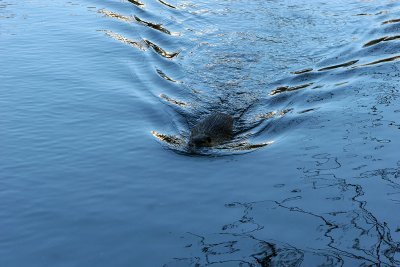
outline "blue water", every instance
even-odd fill
[[[400,266],[400,223],[398,216],[400,201],[399,114],[400,4],[396,1],[316,0],[242,1],[164,1],[86,0],[24,1],[0,0],[0,266],[346,266]],[[188,153],[186,146],[191,126],[213,111],[229,113],[235,118],[233,141],[214,148]]]

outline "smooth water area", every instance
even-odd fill
[[[397,1],[317,0],[224,1],[98,0],[71,1],[0,0],[0,266],[353,266],[400,266],[400,160],[398,156],[400,122],[399,113],[400,5]],[[186,145],[193,125],[212,112],[226,112],[235,118],[233,141],[191,154]]]

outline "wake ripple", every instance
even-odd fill
[[[229,51],[221,53],[217,51],[206,67],[208,71],[218,76],[220,71],[229,72],[234,79],[227,81],[210,80],[203,84],[191,81],[194,77],[179,81],[167,75],[162,68],[154,66],[157,76],[170,84],[159,94],[155,88],[149,88],[151,94],[176,112],[171,123],[177,126],[175,133],[161,133],[157,129],[150,132],[158,140],[174,151],[185,154],[193,153],[186,148],[191,128],[203,117],[213,112],[227,112],[235,118],[234,132],[235,136],[232,141],[211,149],[200,149],[197,154],[210,155],[227,155],[252,151],[275,143],[281,139],[285,132],[294,130],[305,121],[309,121],[325,110],[328,103],[352,88],[356,77],[370,74],[369,67],[394,62],[400,59],[397,42],[400,37],[396,34],[400,20],[396,18],[388,20],[386,11],[373,14],[356,14],[368,20],[375,15],[380,18],[376,26],[364,36],[360,36],[360,41],[373,35],[383,35],[362,43],[349,42],[348,46],[344,45],[331,56],[311,66],[305,66],[300,70],[292,70],[286,77],[270,82],[260,80],[258,88],[244,88],[242,82],[252,79],[245,73],[247,66],[262,64],[258,55],[247,52]],[[207,21],[203,16],[208,12],[200,12],[195,5],[184,4],[175,6],[159,0],[160,4],[173,12],[174,19],[168,22],[169,26],[181,27],[181,31],[173,31],[161,23],[143,18],[143,10],[150,9],[144,3],[134,0],[128,1],[137,6],[140,14],[126,15],[104,9],[98,11],[105,16],[135,26],[141,26],[153,31],[152,35],[158,40],[162,39],[157,33],[169,36],[167,43],[175,45],[179,43],[183,44],[178,51],[169,51],[150,38],[132,39],[112,30],[103,30],[106,35],[124,44],[129,45],[145,52],[151,49],[160,57],[158,61],[162,59],[181,61],[192,54],[201,55],[200,47],[206,46],[213,47],[207,42],[194,43],[188,38],[202,40],[196,36],[204,35],[204,29],[199,28],[188,30],[175,22],[184,21],[188,23],[192,20],[198,25],[206,25]],[[184,70],[175,62],[174,68]],[[222,47],[224,51],[232,47]],[[180,94],[175,91],[178,85]],[[179,57],[183,52],[183,58]]]

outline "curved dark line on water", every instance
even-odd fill
[[[297,112],[300,114],[302,114],[313,111],[316,109],[314,108],[309,108],[311,109],[307,109]]]
[[[388,24],[399,23],[400,21],[400,19],[391,19],[393,20],[388,20],[383,22],[382,24]]]
[[[353,15],[355,16],[370,16],[373,14],[367,13],[360,13],[358,14]]]
[[[325,67],[318,70],[319,71],[324,71],[338,68],[351,66],[352,65],[358,62],[360,60],[354,60],[352,61],[351,61],[344,63],[336,65]]]
[[[189,104],[185,102],[173,99],[168,96],[164,94],[160,94],[159,97],[172,104],[178,106],[182,107],[186,107],[190,105]]]
[[[171,53],[166,51],[157,45],[146,39],[145,39],[140,42],[134,41],[123,36],[119,34],[113,32],[109,30],[98,30],[105,32],[106,35],[113,38],[114,39],[126,44],[130,45],[130,46],[138,48],[142,50],[146,50],[146,46],[150,47],[158,54],[165,58],[171,59],[178,55],[180,53],[178,52],[173,52]]]
[[[308,68],[306,69],[305,69],[297,71],[291,72],[291,74],[295,74],[296,75],[305,73],[313,71],[313,69],[312,68]]]
[[[393,40],[400,39],[400,35],[396,35],[398,36],[387,36],[373,40],[363,45],[365,46],[362,47],[366,47],[374,45],[379,43]]]
[[[342,82],[334,84],[334,86],[339,86],[344,85],[349,83],[347,81],[343,81],[345,82]]]
[[[281,93],[292,91],[293,91],[305,88],[310,86],[314,83],[307,83],[309,84],[305,84],[291,87],[287,86],[285,86],[279,87],[275,89],[270,92],[270,95],[275,95]]]
[[[139,18],[138,16],[134,15],[135,20],[139,23],[150,28],[154,29],[167,34],[170,35],[172,35],[172,33],[168,30],[161,25],[163,24],[158,24],[146,21]]]
[[[175,57],[180,53],[178,52],[173,52],[171,53],[166,51],[154,43],[146,39],[142,40],[157,53],[163,57],[166,58],[171,59]]]
[[[176,9],[176,7],[162,0],[158,0],[160,3],[164,5],[173,9]]]
[[[159,75],[160,77],[168,81],[176,83],[177,81],[174,80],[168,76],[162,71],[160,69],[156,69],[156,71]]]
[[[137,0],[126,0],[133,4],[139,7],[144,7],[145,4]]]
[[[400,59],[400,55],[398,56],[396,56],[392,57],[379,60],[364,64],[360,65],[361,66],[368,66],[382,63],[387,62],[396,61]],[[355,67],[357,67],[356,65]]]

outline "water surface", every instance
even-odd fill
[[[58,0],[49,2],[0,0],[0,126],[0,266],[396,266],[400,265],[400,225],[397,215],[400,203],[399,114],[398,96],[400,23],[399,4],[394,1],[221,1],[139,1]],[[214,111],[230,113],[235,118],[235,139],[221,146],[189,155],[185,145],[191,128],[199,119]]]

